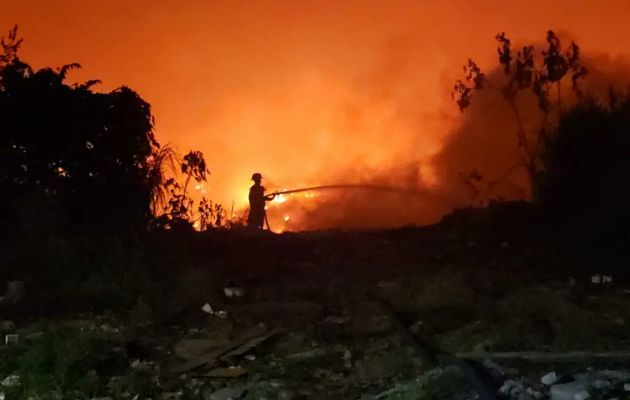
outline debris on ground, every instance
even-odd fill
[[[591,399],[595,400],[626,399],[630,393],[630,342],[625,321],[630,321],[628,295],[615,274],[614,286],[602,272],[599,285],[590,284],[591,271],[567,283],[567,275],[545,282],[527,275],[522,267],[506,270],[486,266],[508,264],[521,245],[510,239],[505,251],[500,248],[505,239],[488,240],[468,234],[436,231],[427,236],[404,230],[384,233],[316,232],[267,240],[285,240],[291,245],[261,246],[262,254],[247,253],[242,260],[229,255],[242,254],[239,242],[202,242],[221,254],[179,282],[179,271],[172,275],[174,282],[159,282],[154,291],[128,293],[114,312],[106,307],[43,317],[39,321],[19,314],[2,314],[2,334],[17,334],[21,340],[13,346],[0,346],[0,390],[6,400],[34,398],[46,399],[52,392],[64,398],[81,398],[74,393],[89,393],[90,399],[163,400],[360,399],[364,400],[475,399],[480,394],[479,383],[501,400]],[[499,250],[502,256],[488,261],[487,254]],[[22,293],[20,302],[32,300]],[[11,300],[21,296],[6,293]]]

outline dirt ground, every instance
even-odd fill
[[[12,399],[337,399],[425,399],[556,398],[566,385],[578,395],[582,389],[593,398],[624,398],[630,377],[623,369],[630,359],[627,323],[630,319],[630,295],[622,278],[598,264],[591,271],[571,265],[570,249],[530,238],[530,234],[511,229],[463,229],[456,221],[435,226],[381,231],[340,231],[275,234],[231,231],[182,237],[170,234],[155,238],[148,264],[159,266],[123,301],[109,301],[111,292],[123,290],[120,281],[109,281],[101,275],[88,274],[71,289],[39,293],[42,287],[27,281],[23,298],[13,304],[1,303],[4,335],[18,334],[18,343],[1,347],[1,398]],[[540,381],[552,371],[555,379]]]

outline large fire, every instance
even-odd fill
[[[484,119],[479,110],[470,110],[474,116],[461,115],[449,97],[452,84],[461,74],[461,64],[473,56],[486,71],[496,66],[495,33],[505,30],[515,42],[540,41],[550,27],[580,43],[584,54],[598,57],[598,66],[608,65],[608,78],[618,79],[630,50],[629,1],[623,0],[600,2],[559,0],[477,1],[333,1],[163,2],[114,0],[105,2],[72,0],[49,2],[26,0],[4,3],[0,23],[5,30],[17,22],[24,37],[23,57],[37,67],[78,62],[85,67],[70,77],[78,81],[96,78],[103,80],[102,90],[110,90],[124,84],[136,89],[153,107],[159,141],[176,145],[180,150],[197,149],[204,152],[212,174],[207,183],[194,189],[221,204],[235,219],[245,211],[252,172],[263,172],[268,191],[331,184],[378,184],[422,190],[423,196],[352,190],[302,193],[276,197],[269,205],[270,226],[277,231],[337,227],[395,226],[434,221],[450,209],[470,202],[470,194],[459,175],[476,167],[487,177],[500,176],[513,162],[513,154],[503,149],[514,144],[509,121]],[[517,177],[504,191],[513,198],[528,196]]]

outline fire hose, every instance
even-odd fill
[[[265,195],[265,199],[269,200],[278,195],[294,194],[296,193],[326,190],[351,189],[367,190],[387,192],[398,193],[409,195],[419,196],[421,195],[425,196],[429,193],[425,191],[409,188],[405,188],[393,186],[370,184],[333,184],[329,185],[324,185],[278,191]],[[271,230],[265,211],[264,223],[266,223],[268,230]]]
[[[352,189],[369,190],[402,193],[412,195],[427,195],[426,191],[416,189],[397,187],[393,186],[370,184],[335,184],[331,185],[325,185],[294,189],[278,191],[269,194],[268,196],[272,196],[305,192],[325,190],[344,189]]]

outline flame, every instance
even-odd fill
[[[270,202],[277,204],[281,204],[286,202],[287,200],[287,195],[281,194],[280,195],[276,195],[272,201]]]
[[[156,133],[161,144],[172,143],[183,152],[193,149],[203,150],[211,173],[211,188],[196,187],[195,196],[203,194],[229,208],[233,203],[236,215],[246,208],[251,172],[262,171],[267,187],[306,187],[329,183],[373,182],[432,188],[448,200],[430,197],[418,202],[402,197],[336,193],[277,196],[268,206],[273,225],[284,226],[283,216],[290,215],[291,229],[362,225],[387,226],[435,221],[452,208],[451,200],[463,203],[458,174],[485,164],[491,177],[512,160],[497,146],[479,146],[478,141],[488,142],[487,135],[466,141],[458,131],[466,122],[450,99],[451,84],[461,76],[461,65],[471,55],[486,71],[496,65],[495,34],[504,30],[517,42],[542,40],[549,28],[574,36],[584,54],[606,52],[607,63],[630,56],[629,1],[592,2],[525,0],[498,3],[487,0],[327,2],[250,1],[246,2],[186,2],[182,5],[166,2],[112,0],[105,3],[68,0],[61,3],[26,0],[7,2],[0,14],[0,29],[6,30],[18,20],[25,39],[21,58],[38,67],[78,61],[86,68],[71,72],[70,81],[83,82],[97,77],[104,83],[95,90],[109,91],[128,84],[150,103],[156,118]],[[499,130],[492,120],[474,121],[479,130]],[[514,144],[510,136],[504,142]]]

